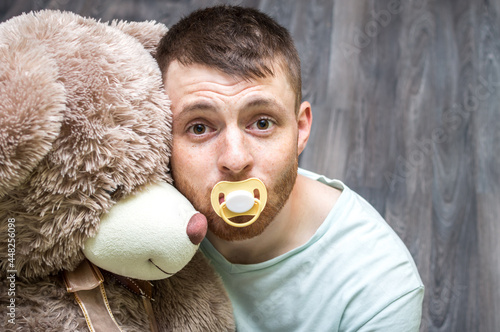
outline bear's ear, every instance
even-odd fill
[[[65,92],[64,87],[58,80],[58,69],[55,61],[47,56],[43,45],[31,40],[19,40],[4,44],[0,43],[0,57],[1,61],[0,72],[0,198],[7,194],[10,190],[21,184],[34,168],[50,150],[54,141],[58,137],[65,107]]]
[[[135,22],[118,21],[114,20],[110,25],[133,37],[137,39],[152,56],[155,58],[156,48],[161,38],[167,33],[168,29],[164,24],[153,21]]]

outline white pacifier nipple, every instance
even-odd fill
[[[255,204],[254,200],[254,196],[249,192],[244,190],[238,190],[228,194],[226,200],[226,205],[229,210],[235,213],[243,213],[249,211]]]
[[[267,201],[267,191],[265,186],[262,181],[256,178],[251,178],[243,181],[235,182],[222,181],[216,184],[212,190],[211,195],[211,201],[214,211],[228,224],[235,227],[245,227],[250,225],[257,220],[265,206]],[[229,219],[237,216],[254,216],[250,221],[243,223],[235,223]],[[257,191],[258,199],[254,196]]]

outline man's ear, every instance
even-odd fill
[[[312,122],[312,112],[310,102],[304,101],[300,106],[299,111],[297,116],[298,130],[298,154],[300,155],[306,146],[310,133]]]

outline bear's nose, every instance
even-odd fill
[[[187,234],[191,242],[195,245],[199,245],[206,235],[208,225],[206,217],[200,213],[195,213],[190,219],[187,226]]]

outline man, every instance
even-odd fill
[[[218,6],[194,12],[171,28],[158,46],[157,57],[164,78],[165,88],[172,101],[173,122],[172,173],[176,186],[209,219],[209,230],[201,248],[221,276],[233,304],[238,331],[417,331],[420,323],[423,286],[411,257],[401,241],[372,207],[340,181],[325,178],[298,168],[298,157],[305,147],[309,136],[312,120],[311,105],[301,101],[300,61],[289,33],[268,16],[253,9],[230,6]],[[265,182],[268,193],[267,205],[256,222],[244,228],[229,226],[212,209],[210,201],[211,189],[220,181],[240,181],[255,177]]]

